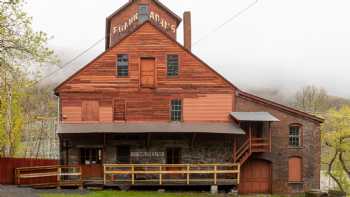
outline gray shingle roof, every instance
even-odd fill
[[[63,134],[86,133],[206,133],[229,134],[245,134],[245,132],[234,123],[175,123],[171,122],[167,123],[161,123],[158,122],[154,123],[94,123],[64,124],[66,123],[59,124],[57,131],[58,134]]]
[[[239,121],[262,121],[275,122],[280,120],[278,119],[269,113],[267,112],[232,112],[231,115],[233,118]]]

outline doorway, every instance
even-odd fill
[[[143,88],[154,88],[155,86],[155,58],[141,58],[140,73],[140,86]]]

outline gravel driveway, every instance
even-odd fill
[[[0,197],[39,197],[38,193],[58,193],[77,194],[84,194],[88,193],[88,190],[84,190],[82,191],[75,189],[70,189],[72,190],[67,189],[63,189],[59,190],[55,189],[42,189],[38,190],[29,188],[13,186],[4,185],[0,185]]]

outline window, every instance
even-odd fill
[[[82,101],[82,116],[82,121],[99,121],[99,101],[89,100],[91,101]]]
[[[101,164],[102,158],[102,150],[97,148],[81,148],[80,151],[81,164],[85,165],[100,164]]]
[[[289,177],[289,182],[301,182],[303,180],[302,175],[302,158],[298,157],[290,157],[288,161]]]
[[[147,20],[148,20],[149,16],[149,6],[147,5],[139,5],[139,11],[138,15],[139,19],[139,22],[142,23]]]
[[[171,121],[181,121],[182,119],[182,101],[180,100],[172,100],[171,103]]]
[[[296,147],[302,146],[301,145],[301,127],[298,125],[292,125],[291,127],[290,125],[289,132],[289,146]]]
[[[126,117],[125,113],[126,109],[126,105],[125,100],[119,99],[115,99],[114,102],[114,109],[113,113],[114,121],[126,121]]]
[[[170,76],[178,76],[179,70],[179,60],[178,55],[168,55],[167,58],[167,75]]]
[[[120,55],[118,55],[117,58],[117,75],[121,77],[129,76],[128,75],[128,55],[124,54]]]
[[[181,162],[181,148],[168,148],[166,154],[167,152],[166,157],[166,163],[169,164],[180,164]]]

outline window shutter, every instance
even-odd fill
[[[126,105],[125,100],[120,99],[116,99],[114,102],[114,111],[113,113],[114,121],[126,121]]]
[[[302,177],[302,159],[299,157],[292,157],[290,158],[289,159],[289,181],[292,182],[301,182],[303,178]]]
[[[82,104],[82,121],[99,121],[99,102],[97,101],[83,101]]]

